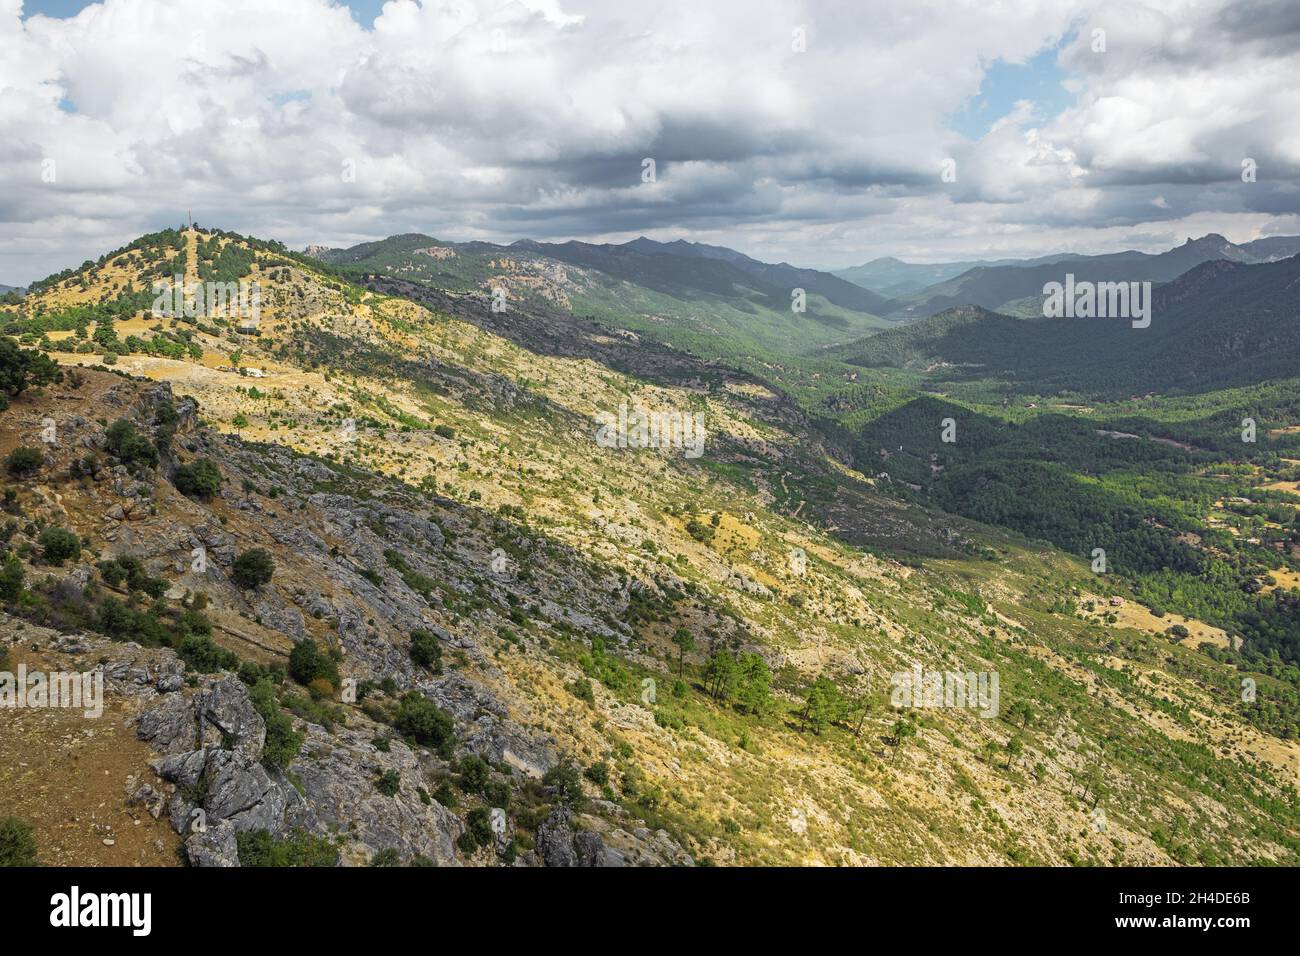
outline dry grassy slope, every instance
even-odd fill
[[[800,486],[805,436],[742,401],[744,388],[701,389],[641,381],[586,359],[547,356],[403,300],[370,296],[357,305],[330,282],[294,265],[288,283],[267,283],[261,337],[201,336],[212,357],[239,347],[265,378],[247,378],[197,363],[129,356],[122,366],[198,399],[204,421],[243,442],[199,437],[195,450],[222,463],[227,491],[209,510],[238,541],[271,547],[281,568],[272,589],[284,608],[325,592],[333,609],[356,605],[366,644],[399,645],[413,617],[446,628],[464,649],[464,672],[502,697],[519,723],[552,735],[584,762],[610,761],[615,789],[636,812],[670,827],[698,855],[720,862],[892,863],[1171,862],[1168,847],[1222,861],[1295,860],[1293,825],[1263,801],[1294,802],[1295,746],[1260,736],[1240,719],[1225,668],[1156,636],[1101,627],[1040,609],[1048,588],[1083,580],[1080,568],[1057,555],[1030,553],[994,537],[1004,560],[936,562],[919,571],[859,551],[774,508],[773,484]],[[375,558],[347,554],[355,539],[330,535],[329,518],[283,460],[252,440],[345,461],[360,477],[326,486],[379,494],[399,508],[434,517],[455,538],[439,553],[392,541],[419,569],[456,590],[487,595],[487,607],[468,612],[444,593],[427,605],[381,563],[382,595],[276,539],[275,527],[309,528],[354,563]],[[1013,735],[1010,725],[962,711],[925,711],[917,742],[896,755],[888,742],[895,715],[886,706],[889,674],[913,664],[1002,673],[1002,708],[1027,699],[1036,709],[1022,756],[1009,767],[984,751]],[[776,711],[760,720],[714,705],[695,689],[681,702],[668,694],[676,655],[667,638],[680,623],[762,652],[778,674]],[[627,401],[707,413],[710,445],[696,463],[673,454],[594,447],[591,417]],[[158,514],[142,522],[103,524],[82,482],[26,489],[79,531],[158,560],[163,539],[204,519],[162,481]],[[634,685],[614,692],[597,684],[594,710],[570,692],[584,642],[568,640],[554,622],[567,616],[578,628],[622,634],[619,652],[635,675],[657,679],[660,709],[685,721],[675,729],[659,726]],[[820,737],[798,730],[796,694],[821,673],[867,692],[873,705],[859,738],[840,726]],[[83,388],[21,398],[0,420],[0,453],[26,439],[44,414],[102,416],[102,389],[122,389],[119,379],[91,374]],[[209,586],[226,646],[252,656],[283,653],[289,639],[264,625],[241,594]],[[868,484],[842,475],[844,537],[886,515],[878,540],[933,525],[935,520],[875,496]],[[695,589],[657,621],[624,626],[629,580],[656,594],[674,583]],[[1094,765],[1105,767],[1107,828],[1092,825],[1079,779]],[[1123,654],[1159,673],[1160,693],[1110,677],[1107,661]],[[720,531],[709,545],[687,535],[682,507],[720,516]],[[356,676],[383,676],[384,658],[359,647],[344,664]],[[945,593],[950,586],[984,595],[997,615],[982,618]],[[329,621],[303,615],[304,626],[318,641],[336,640]],[[495,547],[509,551],[512,568],[502,576],[490,569]],[[507,592],[527,609],[525,626],[509,622]],[[809,555],[806,573],[795,575],[787,556],[797,546]],[[1170,737],[1205,748],[1169,759]],[[427,475],[437,480],[438,498],[408,490]],[[524,522],[493,518],[502,504],[523,508]],[[1170,716],[1168,700],[1195,700],[1194,711]],[[401,424],[448,424],[455,437]],[[407,482],[405,496],[375,477],[366,471]],[[697,679],[704,639],[687,676]],[[503,643],[501,633],[523,634],[522,643]]]

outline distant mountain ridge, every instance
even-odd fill
[[[917,292],[976,268],[1004,266],[1021,266],[1059,261],[1078,256],[1073,253],[1061,253],[1027,260],[1005,258],[993,260],[972,260],[932,263],[910,263],[891,256],[881,257],[857,266],[831,271],[834,275],[886,296],[897,297]]]
[[[1049,318],[1016,319],[977,305],[963,305],[826,353],[854,365],[922,370],[936,380],[1002,379],[1045,394],[1064,389],[1099,395],[1150,389],[1193,390],[1251,383],[1293,375],[1300,361],[1300,254],[1286,259],[1253,264],[1220,258],[1200,262],[1179,277],[1153,289],[1151,327],[1137,330],[1123,319]]]
[[[918,265],[880,259],[835,274],[867,286],[887,288],[903,305],[890,316],[896,319],[920,319],[956,307],[969,305],[1021,315],[1024,309],[1012,303],[1040,295],[1044,283],[1061,280],[1067,271],[1078,280],[1167,282],[1205,261],[1217,259],[1256,265],[1300,254],[1300,237],[1272,237],[1236,244],[1213,232],[1161,253],[1151,254],[1132,250],[1102,255],[1060,254],[1032,259],[989,262]],[[898,283],[913,284],[926,275],[940,276],[931,285],[909,291]]]
[[[403,234],[341,250],[313,246],[308,253],[358,279],[371,274],[419,282],[452,292],[503,292],[507,299],[558,307],[636,332],[658,336],[677,346],[716,356],[759,354],[784,355],[844,343],[890,324],[880,316],[898,309],[899,303],[826,272],[782,263],[766,263],[731,249],[683,241],[663,243],[642,237],[623,244],[521,240],[506,245],[484,242],[444,242],[424,234]]]

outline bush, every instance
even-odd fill
[[[2,817],[0,821],[0,867],[33,867],[38,865],[37,850],[32,827],[22,821],[12,817]]]
[[[55,526],[49,526],[38,537],[37,542],[43,550],[43,556],[46,561],[55,566],[60,566],[64,560],[78,557],[81,552],[81,542],[77,535],[66,529]]]
[[[209,460],[202,459],[191,464],[178,467],[173,477],[173,484],[180,493],[194,498],[209,499],[220,490],[222,479],[219,469]]]
[[[119,418],[107,429],[105,447],[124,464],[138,463],[150,467],[157,466],[159,456],[156,447],[144,436],[138,432],[132,422],[124,418]]]
[[[376,789],[382,794],[389,797],[395,797],[399,791],[400,787],[400,776],[396,770],[390,769],[381,774],[375,782]]]
[[[454,725],[451,716],[416,691],[406,693],[401,700],[394,722],[394,727],[402,734],[421,744],[432,747],[445,759],[449,757],[454,739]]]
[[[511,787],[504,782],[496,781],[490,781],[483,789],[483,797],[489,806],[505,809],[509,807],[512,795]]]
[[[251,830],[236,834],[237,848],[240,864],[246,867],[331,867],[336,865],[338,858],[338,848],[328,839],[310,834],[301,830],[296,830],[283,840],[276,839],[266,830]]]
[[[18,446],[12,450],[6,459],[6,467],[9,473],[16,477],[26,477],[38,471],[44,463],[44,456],[40,449],[28,446]]]
[[[704,524],[692,517],[686,524],[685,529],[692,538],[702,543],[708,543],[712,541],[716,533],[715,529],[710,525]]]
[[[17,601],[23,590],[24,570],[22,563],[15,554],[10,553],[5,556],[3,564],[0,568],[0,600],[10,602]]]
[[[271,770],[283,770],[298,754],[304,738],[304,733],[294,730],[293,721],[279,706],[275,696],[274,686],[268,678],[262,677],[250,688],[250,699],[255,709],[262,718],[266,726],[266,739],[261,759],[262,765]]]
[[[239,554],[232,566],[232,578],[242,588],[248,590],[254,589],[270,581],[274,572],[274,562],[270,554],[265,549],[258,548]]]
[[[122,556],[109,560],[100,562],[97,566],[106,584],[115,589],[125,582],[129,592],[141,591],[156,599],[161,598],[166,592],[168,585],[163,578],[150,577],[140,559],[130,556]]]
[[[472,838],[476,847],[492,845],[493,835],[490,813],[487,808],[480,807],[469,811],[466,818],[467,832]]]
[[[373,867],[396,867],[400,865],[400,858],[397,850],[391,847],[382,849],[375,853],[367,865]]]
[[[417,629],[411,632],[411,640],[410,655],[413,662],[417,665],[425,668],[436,674],[441,672],[441,658],[442,650],[440,640],[432,633],[423,629]]]
[[[471,754],[461,759],[458,766],[459,775],[458,784],[461,790],[467,793],[481,793],[488,781],[490,772],[489,766],[481,757]]]
[[[317,679],[325,679],[331,686],[331,691],[341,683],[337,665],[329,656],[321,651],[311,639],[296,642],[289,658],[289,675],[299,683],[309,687]]]
[[[577,769],[567,760],[563,760],[546,773],[542,779],[542,784],[558,802],[576,811],[581,809],[585,802],[585,796],[582,791],[581,778]]]
[[[9,396],[19,395],[30,385],[39,386],[62,380],[63,374],[57,363],[39,351],[22,349],[10,338],[0,336],[0,395]]]
[[[590,679],[582,678],[575,681],[570,687],[571,692],[579,699],[584,701],[590,705],[595,705],[594,691]]]
[[[177,649],[177,654],[185,663],[189,669],[202,673],[210,673],[222,670],[236,670],[239,666],[239,659],[236,654],[217,645],[208,635],[193,634],[184,638]]]

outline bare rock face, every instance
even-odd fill
[[[547,867],[620,867],[628,864],[622,852],[606,846],[601,836],[594,832],[577,828],[572,813],[568,808],[562,806],[556,808],[539,827],[537,833],[537,851]]]
[[[197,719],[191,701],[183,695],[169,694],[141,713],[136,727],[139,738],[148,742],[157,750],[165,754],[187,753],[198,746],[199,735]]]
[[[238,852],[236,831],[228,824],[222,824],[193,834],[186,842],[187,856],[192,866],[203,867],[240,867]]]
[[[476,720],[465,741],[465,748],[493,764],[510,766],[535,779],[539,779],[558,763],[557,744],[553,737],[527,730],[493,715],[485,714]]]
[[[353,843],[344,851],[343,863],[364,863],[379,849],[395,848],[404,861],[420,855],[441,866],[458,865],[455,843],[466,828],[460,818],[430,798],[427,803],[418,794],[425,778],[424,769],[431,758],[399,741],[392,741],[386,754],[372,745],[373,732],[343,727],[333,737],[316,725],[308,725],[304,754],[288,768],[300,782],[305,800],[323,833],[345,826]],[[401,782],[396,796],[388,797],[376,789],[373,782],[387,771],[396,771]]]
[[[255,759],[260,756],[265,742],[266,731],[264,722],[251,703],[246,687],[236,677],[227,677],[207,685],[197,696],[197,711],[203,745],[209,747],[221,746],[222,742],[229,742],[231,748]]]
[[[139,714],[138,735],[165,753],[150,764],[158,775],[175,786],[166,810],[174,828],[185,837],[185,850],[194,866],[238,866],[237,834],[258,829],[280,838],[297,829],[332,839],[342,831],[350,837],[340,862],[361,865],[381,849],[394,849],[404,861],[421,855],[439,865],[457,865],[456,840],[465,829],[461,819],[424,794],[427,767],[435,758],[395,740],[385,753],[374,745],[377,727],[336,728],[333,734],[314,724],[302,724],[307,739],[302,751],[289,767],[290,775],[266,769],[260,762],[267,731],[242,682],[230,675],[208,678],[192,693],[161,693]],[[394,770],[402,783],[396,796],[386,796],[374,786],[375,779]]]

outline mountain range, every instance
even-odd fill
[[[826,353],[856,366],[925,370],[929,379],[951,381],[991,378],[1011,383],[1020,390],[1046,394],[1067,390],[1095,397],[1153,390],[1169,393],[1194,392],[1287,377],[1300,367],[1300,295],[1300,255],[1252,266],[1225,257],[1205,260],[1153,291],[1150,328],[1135,328],[1125,319],[1043,318],[1014,319],[975,305],[962,305]],[[1082,275],[1102,275],[1100,263],[1079,267]],[[1051,274],[1033,266],[1035,280]],[[1160,269],[1175,269],[1167,258]],[[1196,257],[1189,251],[1180,262]]]
[[[1207,261],[1218,260],[1245,263],[1270,262],[1300,253],[1300,237],[1272,237],[1236,245],[1220,235],[1210,234],[1156,255],[1134,251],[1092,256],[1067,254],[1019,261],[977,264],[955,272],[966,263],[952,263],[952,273],[920,289],[908,292],[894,290],[899,304],[889,316],[896,319],[922,318],[956,306],[971,305],[1012,314],[1034,314],[1040,311],[1043,285],[1051,281],[1062,281],[1065,273],[1072,273],[1077,281],[1139,281],[1166,282]],[[919,267],[940,275],[948,266]],[[859,270],[847,270],[838,274],[852,280]]]
[[[505,246],[482,242],[446,243],[417,233],[342,249],[313,248],[313,255],[354,279],[374,274],[427,282],[456,291],[496,289],[509,299],[561,307],[579,314],[597,315],[633,331],[654,333],[675,344],[719,355],[785,352],[792,337],[808,349],[841,343],[890,324],[879,316],[896,308],[893,301],[826,272],[763,262],[725,248],[686,242],[660,243],[644,238],[622,244],[550,243],[521,240]],[[803,289],[804,299],[797,310],[792,293]]]
[[[901,327],[880,319],[843,279],[694,244],[449,244],[418,234],[304,256],[270,240],[189,228],[155,233],[39,283],[19,302],[0,303],[0,451],[7,477],[0,575],[0,670],[103,670],[109,689],[103,723],[88,737],[73,714],[38,721],[0,709],[0,802],[48,863],[188,865],[1201,864],[1296,863],[1300,758],[1300,506],[1293,340],[1297,262],[1204,261],[1157,289],[1152,326],[1012,318],[973,306]],[[189,281],[258,282],[258,315],[155,312],[151,282],[181,272]],[[930,706],[898,688],[918,673],[998,676],[999,697],[980,706]],[[1127,394],[1143,371],[1188,387],[1162,403]],[[75,788],[39,785],[49,762],[87,768]],[[808,291],[808,313],[790,311],[788,282]],[[1257,442],[1241,442],[1243,414],[1257,423]]]

